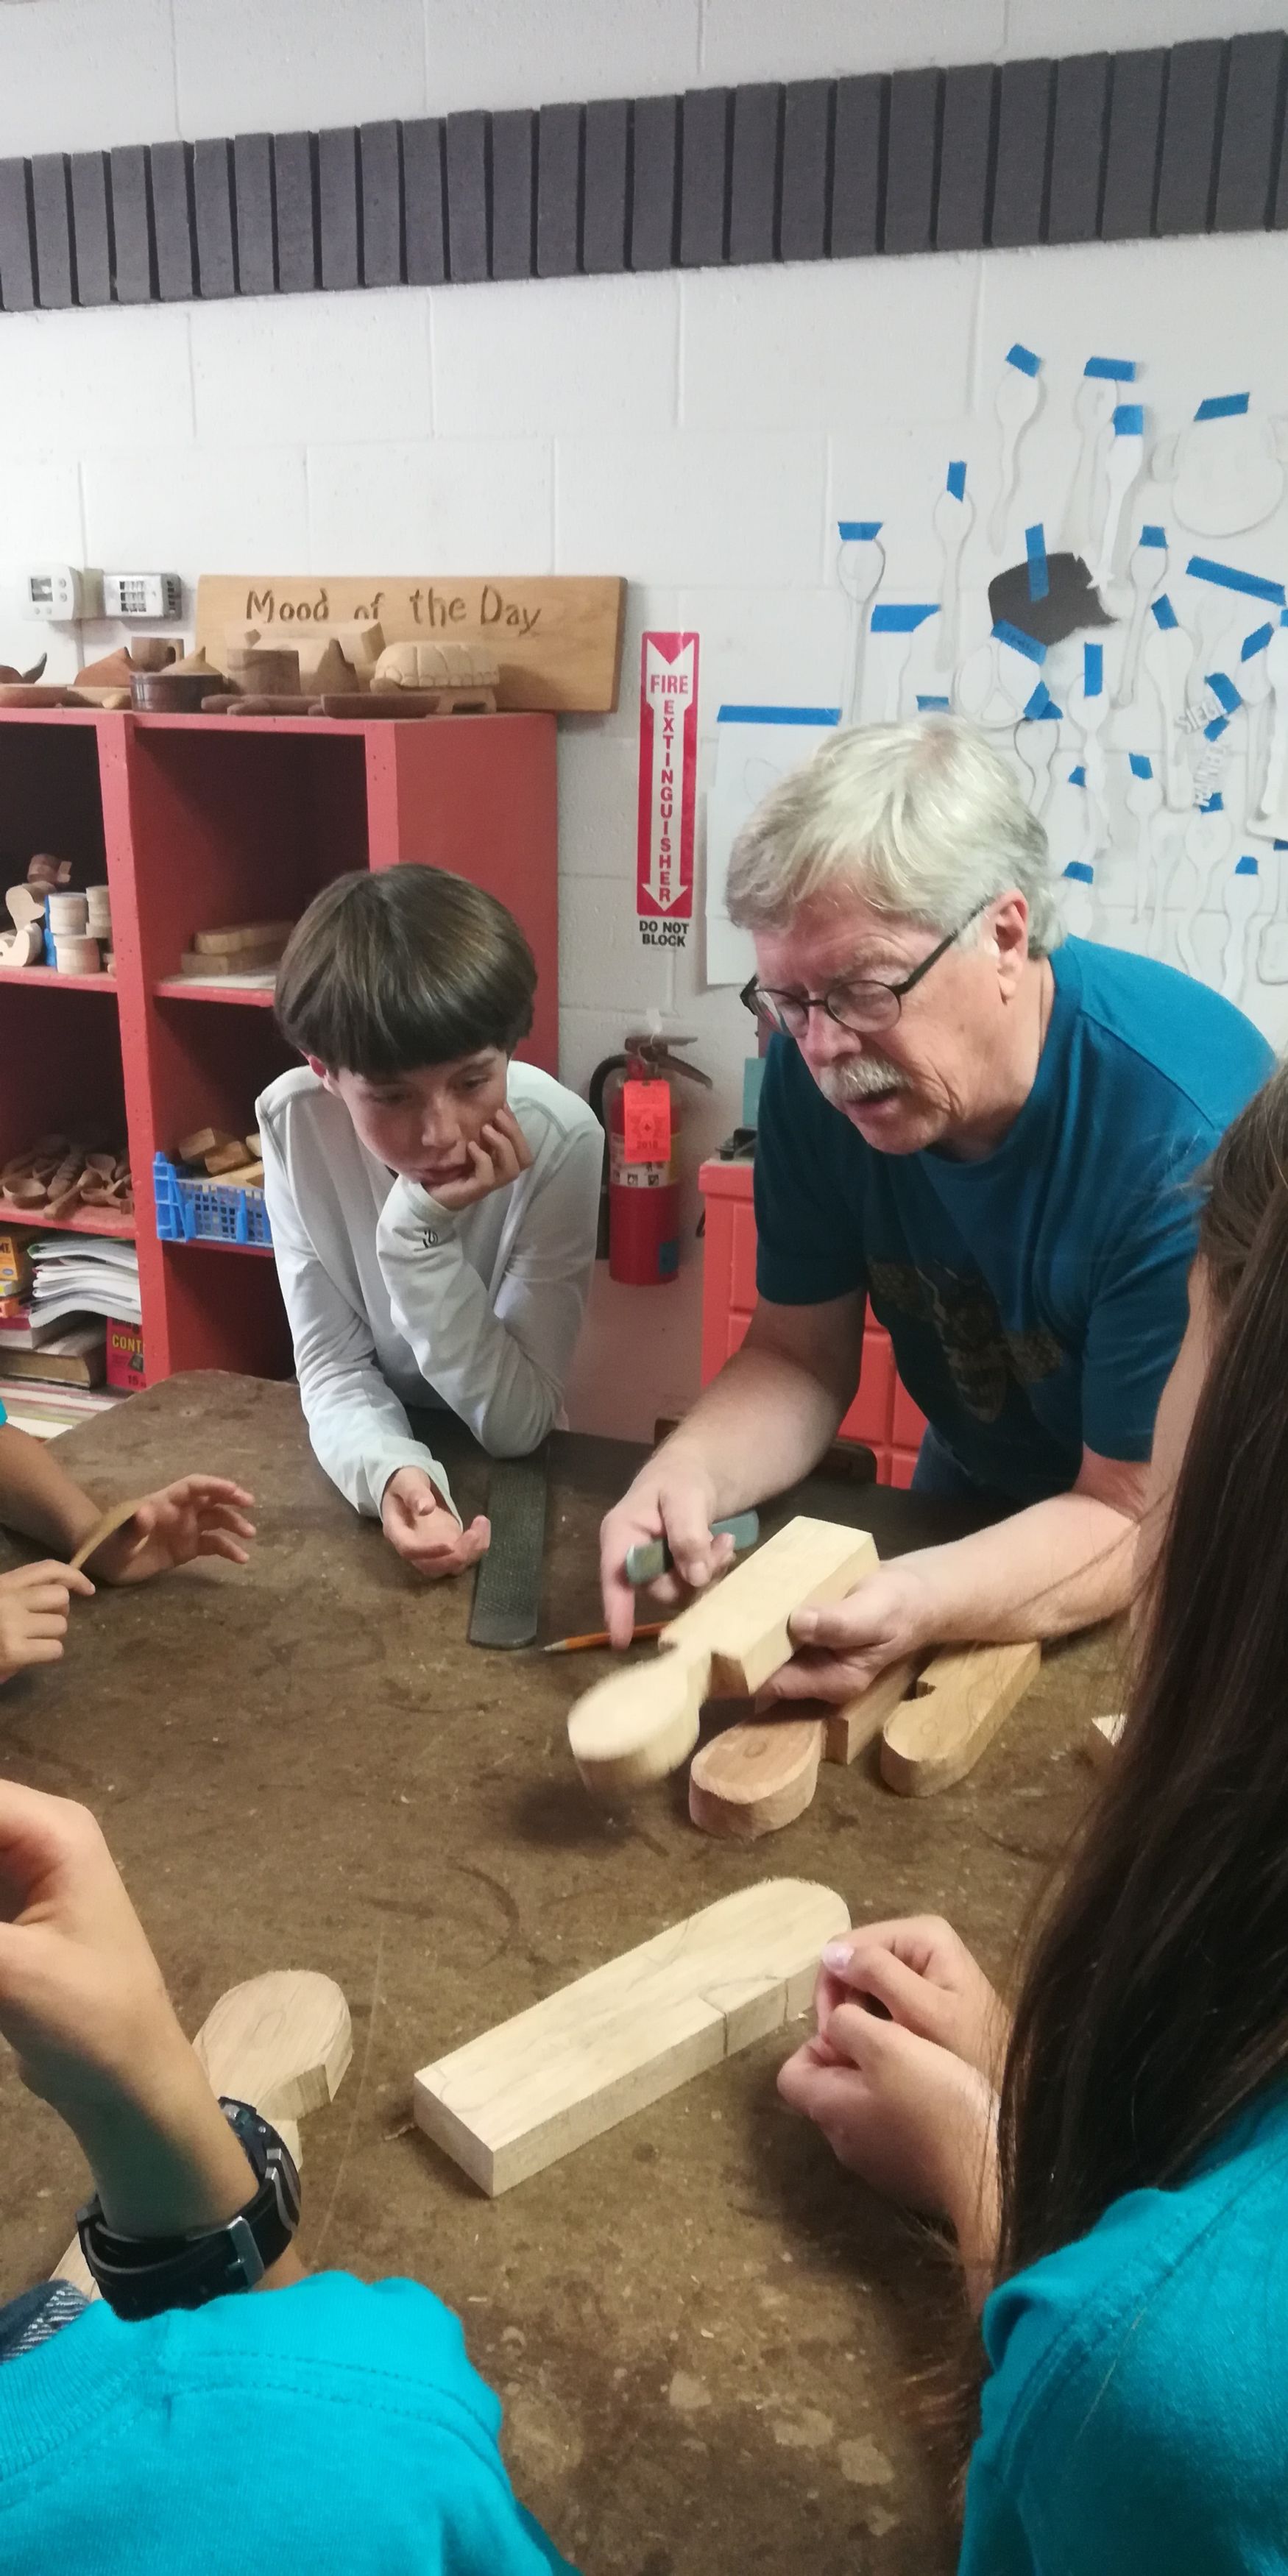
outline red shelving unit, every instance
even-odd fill
[[[0,970],[0,1162],[47,1128],[125,1133],[137,1190],[135,1227],[77,1213],[72,1230],[136,1234],[148,1379],[199,1366],[282,1375],[291,1351],[271,1258],[257,1247],[160,1242],[150,1198],[152,1158],[199,1124],[249,1129],[256,1094],[295,1059],[275,1028],[270,989],[198,984],[177,972],[195,931],[241,920],[295,918],[324,883],[353,868],[423,862],[451,869],[494,891],[517,914],[540,970],[536,1021],[523,1055],[557,1071],[557,833],[555,719],[542,713],[378,722],[137,716],[76,710],[0,710],[0,860],[16,883],[37,850],[77,861],[77,882],[106,877],[111,893],[115,977],[62,976],[48,970]],[[44,1220],[0,1205],[0,1216],[39,1226]]]

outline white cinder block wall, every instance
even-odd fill
[[[1072,398],[1087,354],[1099,350],[1143,360],[1142,399],[1177,428],[1205,395],[1250,387],[1259,407],[1288,412],[1288,236],[342,295],[0,318],[0,657],[23,663],[48,637],[19,618],[14,576],[37,560],[207,570],[623,572],[631,585],[622,703],[614,716],[566,720],[560,743],[563,1075],[578,1087],[644,1011],[690,1033],[717,1090],[694,1120],[693,1143],[707,1149],[735,1123],[751,1029],[731,992],[703,990],[700,927],[680,960],[640,948],[633,915],[638,638],[645,625],[699,629],[704,758],[722,701],[835,703],[844,641],[832,537],[837,516],[881,517],[890,547],[889,595],[934,597],[939,565],[928,522],[948,457],[965,457],[980,502],[993,497],[996,372],[1016,338],[1043,354],[1049,398],[1027,446],[1008,559],[1026,522],[1062,499],[1073,464]],[[1280,24],[1272,0],[846,0],[421,0],[32,0],[0,8],[0,154],[98,146],[911,65],[1154,44]],[[639,1436],[696,1389],[700,1264],[694,1251],[675,1290],[614,1291],[601,1271],[571,1399],[577,1426]],[[1280,578],[1278,523],[1224,551]],[[978,594],[990,570],[980,510],[966,571]],[[54,647],[59,675],[78,659],[70,636]],[[86,651],[117,639],[94,628]]]

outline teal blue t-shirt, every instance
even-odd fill
[[[1281,2091],[1233,2126],[1179,2189],[1134,2191],[1113,2204],[1088,2236],[1018,2275],[995,2293],[984,2310],[983,2334],[992,2374],[983,2391],[982,2428],[970,2465],[959,2576],[1273,2576],[1288,2570],[1288,2100]]]
[[[371,2287],[334,2272],[281,2291],[223,2298],[202,2309],[125,2325],[98,2302],[44,2343],[0,2366],[0,2570],[4,2576],[75,2570],[75,2576],[404,2576],[547,2576],[568,2566],[515,2500],[497,2446],[501,2406],[467,2362],[459,2322],[428,2290],[394,2279]]]
[[[970,1479],[1021,1505],[1070,1489],[1084,1449],[1127,1462],[1148,1458],[1157,1403],[1183,1334],[1198,1207],[1188,1182],[1228,1124],[1273,1069],[1272,1051],[1246,1017],[1202,984],[1152,960],[1072,939],[1053,953],[1054,1002],[1033,1091],[1001,1144],[985,1159],[966,1163],[934,1149],[904,1156],[877,1152],[821,1095],[794,1041],[779,1035],[771,1045],[761,1097],[755,1167],[759,1293],[776,1304],[814,1304],[861,1288],[892,1339],[902,1382]]]

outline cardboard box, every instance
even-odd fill
[[[109,1387],[125,1392],[139,1391],[147,1384],[141,1328],[135,1324],[108,1319],[106,1330],[106,1382]]]

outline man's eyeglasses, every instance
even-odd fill
[[[807,1033],[811,1011],[819,1007],[837,1024],[856,1034],[874,1035],[894,1025],[900,1015],[903,1001],[986,907],[982,902],[902,981],[894,985],[867,979],[838,984],[819,996],[760,986],[754,978],[740,991],[740,1001],[754,1016],[799,1040]]]

